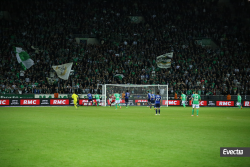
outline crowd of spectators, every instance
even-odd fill
[[[89,0],[83,1],[77,0],[65,1],[55,0],[49,1],[29,0],[19,1],[15,0],[9,1],[3,0],[0,10],[10,12],[10,19],[0,19],[0,93],[43,93],[47,94],[54,93],[72,93],[72,89],[79,93],[87,93],[88,91],[101,93],[102,84],[168,84],[170,94],[184,92],[188,94],[195,90],[204,95],[237,94],[250,94],[249,39],[249,24],[246,13],[250,9],[246,1],[232,1],[230,6],[225,6],[216,0],[170,0],[166,1],[158,0],[153,1],[131,0],[106,1],[98,0]],[[53,71],[52,65],[58,65],[69,62],[73,62],[74,75],[71,75],[67,81],[59,79],[49,83],[48,78]],[[27,51],[36,64],[23,72],[17,61],[13,48],[18,46]],[[158,55],[174,52],[171,68],[165,69],[158,68],[155,60]],[[100,41],[100,45],[89,44],[82,42],[78,43],[75,39],[80,34],[95,37]],[[205,38],[210,39],[215,42],[215,46],[203,46],[198,41]],[[141,16],[144,20],[137,24],[127,16]],[[123,74],[124,78],[116,77],[116,74]]]

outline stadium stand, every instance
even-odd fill
[[[64,1],[59,0],[45,1],[34,0],[14,1],[3,0],[1,4],[0,11],[7,11],[9,17],[4,17],[2,12],[0,23],[0,94],[6,94],[10,93],[23,94],[33,93],[38,94],[70,94],[74,89],[76,93],[87,93],[88,91],[101,93],[101,84],[169,84],[169,94],[179,93],[183,91],[188,95],[192,94],[192,90],[196,90],[202,95],[236,95],[237,93],[250,95],[249,36],[249,21],[248,17],[249,5],[244,1],[231,1],[229,5],[224,5],[215,0],[170,0],[166,1],[156,0],[152,1],[130,0],[111,1],[91,0],[82,1],[78,0]],[[50,82],[46,79],[53,70],[50,66],[73,62],[74,74],[67,81],[61,80]],[[22,71],[16,59],[12,46],[18,46],[24,48],[36,63],[29,70]],[[155,57],[169,52],[174,52],[171,69],[159,69],[155,61]],[[82,41],[75,41],[79,37],[99,39],[100,44],[92,44]],[[210,44],[204,45],[200,41],[211,40]],[[121,78],[114,76],[122,73],[125,77]],[[138,21],[141,17],[143,21]]]

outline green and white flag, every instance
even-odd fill
[[[170,68],[171,66],[171,58],[173,58],[173,52],[169,53],[168,53],[158,56],[156,59],[157,66],[160,68]]]
[[[115,77],[119,78],[121,81],[124,76],[123,74],[116,74]]]
[[[52,67],[56,72],[59,78],[66,80],[68,80],[69,75],[72,67],[73,63],[68,63],[64,64],[55,66],[52,66]]]
[[[167,56],[169,58],[173,58],[173,52],[171,52],[169,53],[163,54],[163,56]]]
[[[25,52],[22,48],[18,47],[16,47],[15,50],[16,55],[17,59],[17,60],[21,65],[24,71],[25,70],[29,68],[33,65],[34,65],[34,62],[30,57],[27,52]]]

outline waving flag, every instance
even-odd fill
[[[51,67],[56,71],[58,77],[65,80],[68,80],[69,75],[72,67],[73,63],[67,63],[65,64],[54,66]]]
[[[25,52],[22,48],[18,47],[16,47],[15,50],[16,55],[17,59],[17,60],[21,65],[24,71],[25,70],[29,68],[33,65],[34,65],[34,62],[30,57],[27,52]]]
[[[158,56],[156,59],[157,66],[160,68],[170,68],[171,66],[171,58],[173,58],[173,52],[169,53],[168,53]]]

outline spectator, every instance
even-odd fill
[[[177,93],[175,93],[174,99],[177,99]]]
[[[201,94],[206,94],[210,92],[224,92],[225,85],[224,80],[228,78],[227,91],[233,94],[246,91],[249,72],[249,31],[244,27],[247,16],[245,7],[234,4],[231,9],[217,11],[218,5],[211,6],[207,3],[202,3],[198,1],[190,1],[170,0],[166,3],[162,1],[145,2],[142,7],[131,5],[135,3],[140,4],[137,0],[132,3],[126,3],[119,1],[111,6],[102,7],[102,1],[98,0],[94,3],[88,0],[84,3],[74,0],[69,3],[56,0],[41,3],[36,1],[28,1],[29,3],[17,2],[13,4],[7,0],[5,6],[16,21],[1,20],[0,71],[0,78],[3,92],[13,93],[19,89],[26,93],[35,86],[44,87],[41,92],[53,92],[55,85],[48,83],[47,78],[51,71],[51,66],[72,61],[78,63],[73,65],[76,77],[70,77],[68,81],[58,80],[62,85],[58,88],[61,93],[70,93],[74,89],[79,92],[84,89],[92,89],[98,93],[97,84],[119,83],[126,84],[165,84],[169,82],[170,92],[173,93],[186,88],[201,90]],[[26,50],[36,64],[26,71],[21,70],[15,58],[15,54],[10,47],[19,45]],[[156,56],[174,51],[171,69],[158,69],[155,60]],[[102,45],[87,44],[83,41],[75,42],[75,34],[86,34],[100,40]],[[219,47],[202,46],[198,43],[199,38],[210,38]],[[127,15],[141,15],[146,21],[136,24],[128,19]],[[125,77],[121,80],[113,76],[118,72],[124,73]],[[83,84],[76,89],[72,83]],[[118,11],[121,5],[127,10]],[[234,20],[227,14],[234,13]],[[14,81],[16,86],[12,87],[6,85],[13,85]],[[83,8],[88,10],[82,12]],[[19,84],[15,81],[21,80]],[[88,11],[95,11],[94,14]],[[64,87],[64,84],[70,87]]]
[[[58,93],[54,93],[54,98],[58,98],[59,94]]]
[[[36,94],[40,94],[40,92],[39,88],[35,87],[34,86],[33,93]]]

